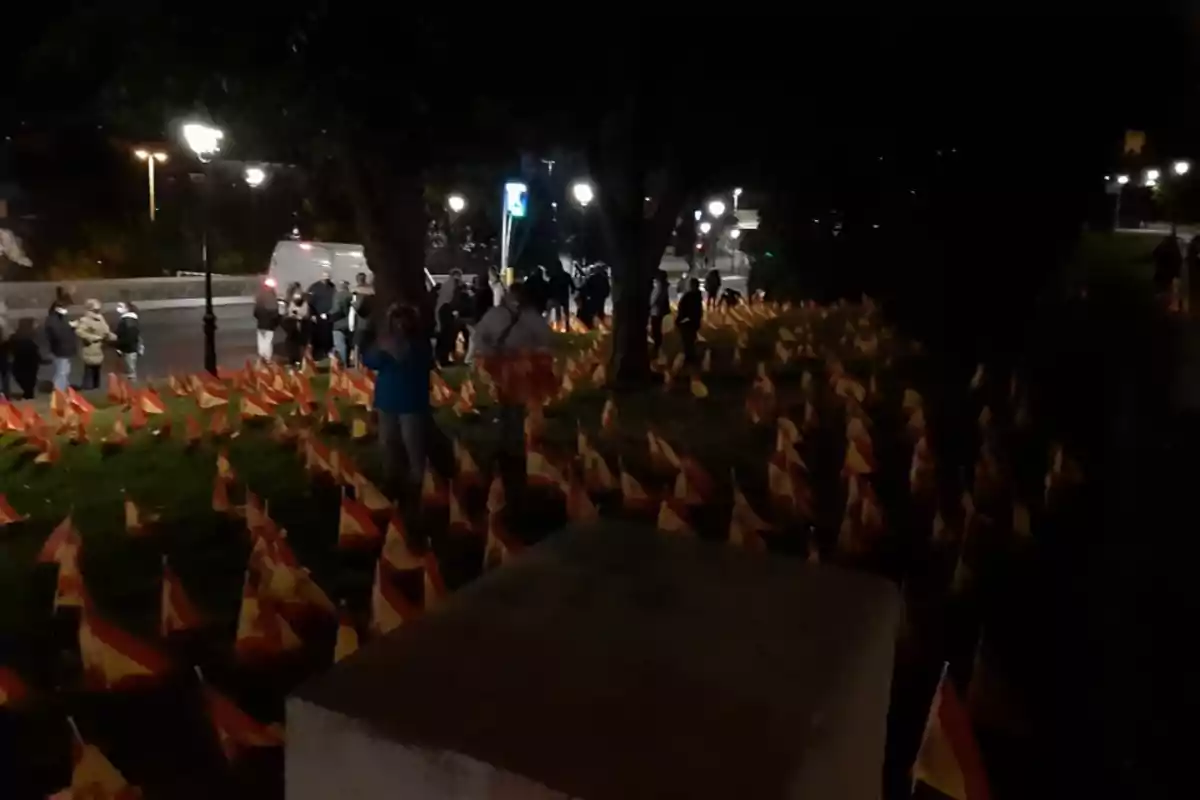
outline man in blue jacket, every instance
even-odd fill
[[[362,358],[363,365],[376,372],[374,406],[378,414],[380,442],[386,481],[391,492],[402,492],[406,480],[410,490],[419,490],[426,464],[427,438],[431,422],[430,409],[430,372],[433,366],[433,354],[428,337],[422,329],[420,312],[412,306],[395,304],[388,309],[382,328],[371,347],[364,352]]]

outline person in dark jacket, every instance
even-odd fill
[[[433,356],[429,337],[422,328],[420,311],[411,305],[394,304],[389,308],[376,339],[362,355],[362,364],[376,372],[374,406],[378,414],[379,438],[388,489],[395,493],[407,492],[415,497],[424,474],[428,432],[432,422],[430,414],[430,373],[433,367]]]
[[[611,294],[611,283],[607,266],[601,264],[592,266],[592,278],[594,285],[592,292],[592,302],[595,315],[602,323],[607,317],[606,308],[608,299]]]
[[[143,351],[143,345],[140,329],[140,322],[136,306],[122,302],[117,305],[116,311],[119,317],[115,333],[115,350],[121,358],[125,368],[125,376],[132,384],[137,382],[137,362]]]
[[[8,344],[10,362],[13,379],[22,392],[25,399],[34,399],[36,392],[39,370],[41,366],[50,364],[51,360],[43,357],[36,340],[35,321],[30,318],[23,318],[19,322]]]
[[[269,286],[264,284],[260,287],[255,299],[254,314],[256,325],[256,338],[257,354],[262,362],[267,363],[273,361],[275,331],[279,327],[282,316],[280,308],[281,303],[274,290]]]
[[[333,344],[331,315],[333,310],[337,288],[332,279],[332,271],[324,268],[320,279],[308,288],[308,305],[311,322],[311,341],[314,359],[320,360],[327,356]]]
[[[344,281],[339,284],[333,300],[333,305],[330,317],[332,327],[333,349],[343,367],[348,365],[349,352],[350,320],[353,298],[348,281]]]
[[[663,339],[663,319],[669,314],[670,308],[668,279],[665,271],[660,269],[656,274],[652,285],[650,301],[650,328],[652,343],[651,358],[658,358]]]
[[[309,342],[310,318],[310,310],[305,296],[296,283],[289,292],[282,321],[282,325],[286,338],[286,347],[288,362],[294,367],[299,367]]]
[[[354,352],[353,360],[357,363],[361,354],[370,343],[373,336],[373,328],[372,315],[374,308],[375,295],[373,286],[369,283],[367,273],[357,273],[356,278],[356,284],[352,297],[352,310],[350,327]]]
[[[700,289],[700,283],[698,279],[690,279],[689,288],[679,300],[676,321],[676,326],[680,332],[685,360],[689,364],[695,363],[696,357],[696,340],[703,316],[703,300]]]
[[[719,298],[722,281],[719,270],[713,268],[707,274],[705,280],[705,285],[706,305],[709,310],[716,309]]]
[[[55,388],[65,392],[69,388],[72,362],[79,350],[79,342],[75,330],[75,324],[68,316],[68,298],[61,292],[50,309],[44,325],[45,336],[53,362],[54,367],[52,383]]]

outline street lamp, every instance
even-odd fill
[[[1186,160],[1176,160],[1173,165],[1173,172],[1178,176],[1182,176],[1188,173],[1190,169],[1190,162]]]
[[[733,189],[732,198],[733,196],[733,209],[736,214],[738,207],[739,197],[744,192],[742,188],[738,187]]]
[[[572,186],[572,195],[575,200],[581,207],[585,208],[594,200],[594,191],[591,185],[585,181],[577,181]]]
[[[706,220],[701,222],[699,227],[702,234],[708,234],[711,230],[712,226],[710,222]]]
[[[694,218],[696,222],[700,221],[704,213],[698,209],[694,211]]]
[[[244,179],[247,185],[253,189],[260,187],[266,181],[267,175],[266,171],[262,167],[250,166],[244,170]]]
[[[740,238],[741,232],[740,228],[733,228],[729,233],[730,239],[736,240]]]
[[[166,152],[156,151],[151,152],[145,149],[135,149],[134,156],[147,163],[149,206],[149,218],[151,222],[155,222],[156,214],[155,163],[165,163],[168,158]]]
[[[216,320],[213,304],[212,279],[212,262],[208,244],[208,233],[212,182],[208,165],[219,151],[224,134],[220,129],[201,122],[188,122],[181,125],[181,135],[186,145],[205,166],[204,173],[202,228],[202,258],[205,276],[205,312],[203,318],[204,344],[204,364],[207,372],[217,375],[217,362],[215,342]]]
[[[710,201],[707,207],[709,214],[713,217],[718,219],[724,216],[726,209],[725,203],[719,199],[715,199]]]
[[[1127,185],[1130,179],[1128,175],[1124,174],[1119,174],[1116,178],[1116,182],[1121,185]]]
[[[1154,186],[1161,176],[1160,170],[1156,168],[1146,169],[1144,174],[1145,178],[1145,182],[1147,186]]]
[[[467,201],[461,194],[453,193],[447,197],[447,206],[453,214],[461,214],[465,209],[467,205]]]

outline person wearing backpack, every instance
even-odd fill
[[[129,382],[133,383],[137,382],[137,363],[140,356],[145,350],[140,332],[140,323],[136,306],[122,302],[117,305],[117,311],[119,318],[116,330],[115,350],[121,358],[125,368],[125,376]]]

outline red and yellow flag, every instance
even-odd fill
[[[419,615],[420,609],[409,602],[400,590],[392,584],[389,572],[385,569],[382,560],[377,562],[372,590],[372,617],[371,624],[372,630],[378,634],[386,634],[400,627],[404,622],[413,620]]]
[[[523,542],[511,535],[504,524],[503,515],[497,512],[489,514],[487,536],[484,553],[484,571],[501,565],[511,557],[520,553],[524,548]]]
[[[367,438],[369,434],[369,430],[367,422],[360,417],[353,417],[351,425],[351,435],[353,439],[359,440]]]
[[[9,504],[4,494],[0,494],[0,529],[13,523],[22,521],[26,519],[27,515],[18,514]]]
[[[138,405],[144,414],[151,415],[158,415],[165,414],[166,411],[164,402],[158,394],[153,388],[147,387],[140,391],[139,396]]]
[[[142,794],[138,788],[130,784],[97,747],[86,743],[80,738],[72,720],[68,719],[77,736],[73,750],[74,764],[70,787],[54,795],[54,799],[61,797],[65,800],[141,800]]]
[[[421,558],[412,552],[408,545],[405,526],[402,519],[397,512],[393,512],[388,524],[384,539],[384,543],[380,558],[383,563],[393,571],[400,572],[425,568]]]
[[[18,432],[23,432],[25,429],[25,422],[18,410],[5,398],[0,398],[0,434],[7,431]]]
[[[352,618],[346,609],[344,602],[339,613],[339,625],[336,637],[334,651],[334,663],[340,662],[357,651],[359,647],[359,635]]]
[[[195,392],[196,401],[199,408],[205,410],[227,406],[229,399],[227,391],[217,385],[204,382],[198,382]]]
[[[671,446],[666,440],[658,436],[651,430],[647,430],[647,437],[651,462],[657,469],[668,472],[673,472],[680,469],[680,459]]]
[[[987,800],[991,795],[982,759],[967,713],[943,668],[943,674],[934,695],[922,741],[913,768],[914,789],[918,782],[923,783],[954,800]]]
[[[95,406],[72,387],[67,390],[67,397],[70,408],[86,418],[90,418],[91,414],[95,412]]]
[[[662,501],[657,519],[657,527],[660,531],[674,535],[694,536],[695,532],[687,522],[685,518],[686,514],[682,505],[669,498]]]
[[[594,522],[599,519],[599,514],[597,509],[587,492],[583,484],[572,470],[566,497],[566,509],[568,520],[578,523],[587,523]]]
[[[283,729],[278,725],[265,725],[251,717],[229,698],[202,681],[203,692],[208,715],[226,759],[231,762],[235,761],[243,750],[255,747],[278,747],[284,745]]]
[[[66,548],[79,546],[81,539],[80,535],[73,523],[70,513],[50,534],[39,553],[37,563],[61,563]]]
[[[302,643],[292,628],[279,612],[274,602],[260,595],[258,578],[248,569],[245,577],[235,643],[235,654],[238,659],[245,662],[268,660],[299,649]]]
[[[115,447],[121,447],[128,443],[129,435],[125,424],[120,417],[114,420],[111,432],[108,436],[103,439],[103,443]]]
[[[268,404],[264,399],[247,393],[243,393],[240,399],[240,414],[243,419],[265,418],[271,416]]]
[[[164,555],[161,593],[160,634],[164,639],[172,634],[199,628],[202,623],[203,617],[190,599],[178,577],[170,567]]]
[[[368,548],[375,545],[381,538],[381,532],[371,516],[370,510],[362,503],[349,497],[343,490],[339,518],[338,547],[344,549]]]
[[[615,432],[618,424],[618,411],[614,400],[610,397],[606,401],[602,411],[600,424],[601,430],[607,433],[611,433]]]
[[[622,503],[625,511],[638,514],[650,514],[655,508],[655,503],[639,482],[633,477],[619,459],[619,466],[620,476],[619,483],[622,496]]]
[[[565,495],[568,489],[567,483],[561,472],[537,447],[526,450],[527,482],[533,486],[554,489],[561,492]]]
[[[601,493],[611,492],[617,489],[617,483],[604,457],[597,450],[589,449],[581,452],[584,482],[588,492]]]
[[[89,687],[95,690],[121,690],[155,681],[168,671],[170,664],[166,656],[150,645],[100,617],[86,598],[86,593],[78,631],[78,642],[85,680]]]
[[[392,508],[392,503],[380,490],[361,473],[356,473],[354,480],[354,485],[357,498],[372,514],[386,511]]]
[[[16,671],[8,667],[0,666],[0,708],[18,706],[29,694],[29,690]]]

